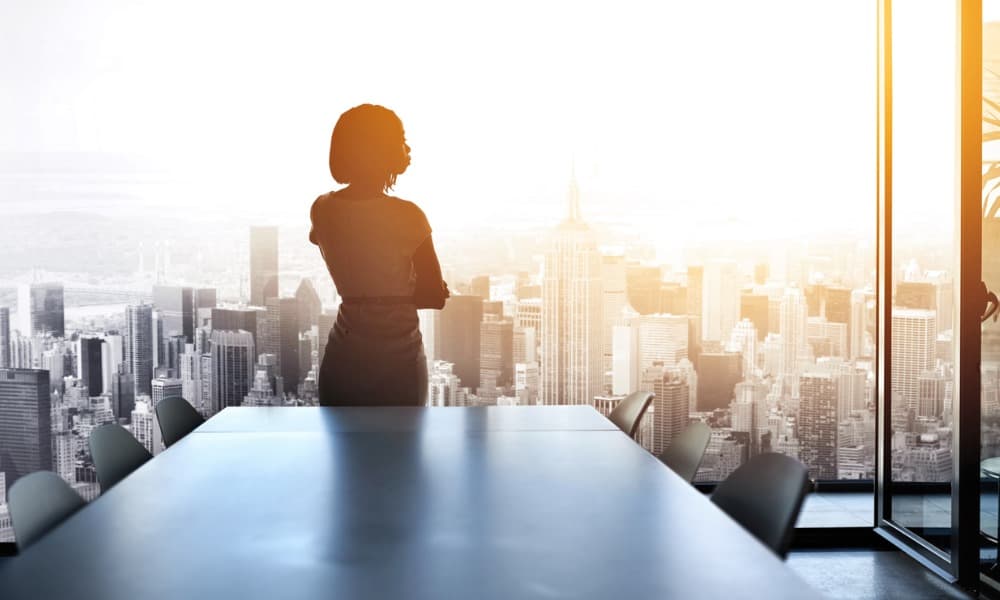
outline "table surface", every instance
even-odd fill
[[[0,587],[4,598],[134,599],[201,598],[506,598],[793,598],[797,600],[819,596],[784,564],[702,495],[614,427],[595,428],[594,410],[577,407],[499,408],[494,412],[512,411],[498,420],[481,417],[482,409],[424,409],[419,427],[398,427],[404,421],[394,409],[362,409],[350,418],[329,414],[343,409],[314,409],[275,418],[273,409],[226,409],[219,420],[228,429],[238,422],[246,429],[217,432],[215,418],[146,464],[18,556],[0,566]],[[315,425],[294,431],[270,430],[264,422],[303,423],[311,419]],[[342,423],[383,422],[387,427],[341,427]],[[544,430],[530,425],[540,418],[561,427]],[[449,429],[444,423],[474,424]]]

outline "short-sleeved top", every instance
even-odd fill
[[[318,197],[311,210],[312,230],[309,238],[319,246],[331,276],[340,295],[346,297],[375,296],[413,296],[415,281],[412,260],[415,250],[431,233],[430,225],[422,210],[414,203],[394,197],[355,198],[349,199],[331,193]]]

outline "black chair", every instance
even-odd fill
[[[115,485],[121,480],[153,457],[150,452],[131,435],[128,431],[118,424],[105,424],[93,430],[90,436],[89,444],[99,484],[103,493]]]
[[[669,447],[658,456],[659,460],[688,482],[692,482],[700,465],[711,436],[711,430],[709,426],[700,420],[691,424],[673,439]]]
[[[155,410],[164,446],[169,447],[199,426],[204,423],[204,419],[186,399],[179,397],[170,397],[160,401],[156,406]]]
[[[86,504],[82,497],[55,473],[47,471],[38,471],[19,478],[10,489],[8,506],[11,520],[18,548],[24,550]]]
[[[609,418],[615,425],[630,437],[634,437],[642,417],[650,404],[654,396],[652,392],[634,392],[622,400],[614,410],[610,413]]]
[[[776,453],[765,453],[748,461],[717,486],[711,498],[714,503],[783,559],[786,557],[798,516],[806,494],[812,487],[806,467],[796,459]]]

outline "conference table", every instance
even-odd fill
[[[801,600],[820,596],[772,553],[698,492],[589,406],[528,407],[340,408],[227,408],[124,479],[15,558],[0,562],[0,595],[4,599],[288,599],[308,598],[389,599],[598,599],[753,598]]]

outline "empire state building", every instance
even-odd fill
[[[580,217],[579,191],[574,177],[570,183],[567,218],[552,232],[550,244],[545,256],[541,324],[541,402],[547,405],[591,404],[594,397],[603,391],[602,355],[602,322],[603,318],[601,264],[594,233]]]

